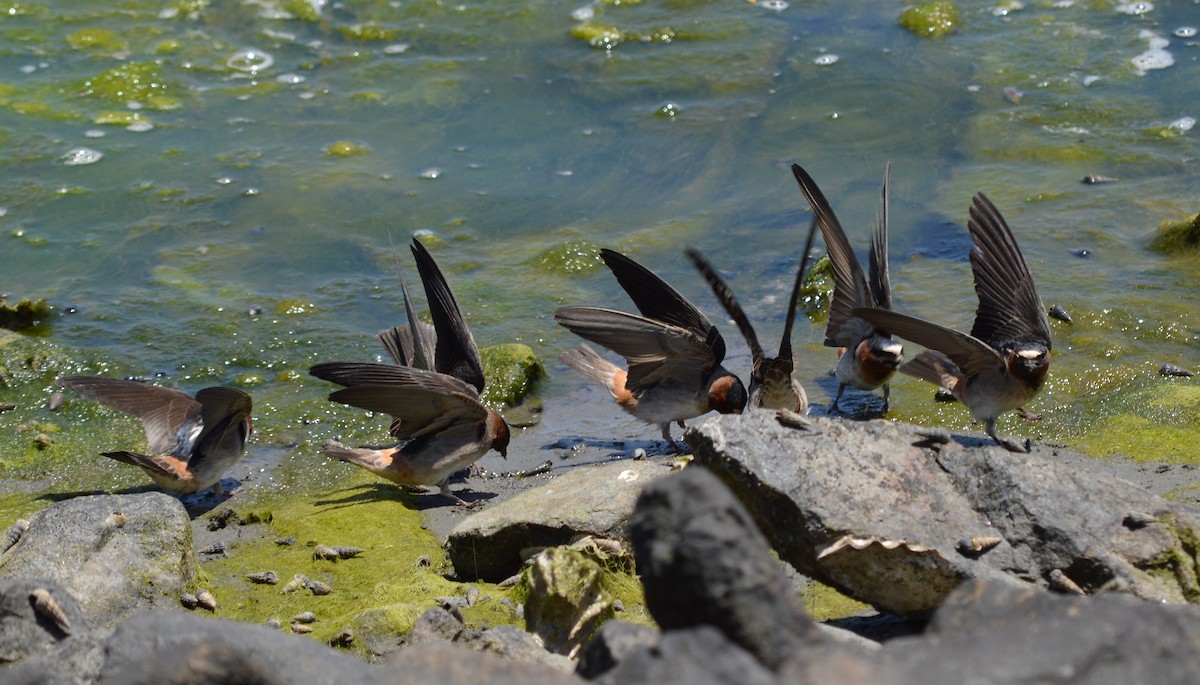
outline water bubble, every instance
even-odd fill
[[[434,180],[440,177],[443,173],[442,169],[436,167],[432,167],[422,171],[418,174],[419,178],[430,180]]]
[[[261,192],[256,188],[247,188],[241,193],[245,197],[252,197],[256,196]]]
[[[102,138],[107,134],[103,131],[98,129],[91,129],[84,132],[84,136],[88,138]]]
[[[1123,3],[1116,6],[1115,9],[1117,12],[1129,15],[1140,15],[1147,14],[1155,8],[1152,2],[1134,2],[1132,3]]]
[[[411,46],[406,43],[396,43],[384,47],[383,50],[384,54],[391,55],[401,54],[407,52]]]
[[[20,71],[25,74],[29,74],[35,72],[38,66],[30,64],[31,65],[25,65],[20,67]]]
[[[835,54],[824,54],[814,58],[814,64],[820,66],[826,66],[831,65],[837,62],[840,58]]]
[[[81,147],[70,149],[61,159],[63,164],[69,166],[92,164],[99,161],[104,155],[100,152],[92,149]]]
[[[1191,130],[1196,125],[1196,120],[1191,117],[1183,117],[1168,124],[1168,128],[1169,128],[1181,134]]]
[[[790,5],[784,0],[763,0],[757,4],[764,9],[780,12],[786,9]]]
[[[150,121],[142,119],[144,120],[135,121],[126,126],[126,130],[133,132],[144,132],[152,130],[154,126]]]
[[[590,6],[586,6],[572,11],[570,16],[575,20],[581,22],[590,20],[594,18],[595,14],[594,8]]]
[[[677,104],[668,102],[663,104],[656,110],[656,114],[663,117],[672,118],[681,113],[681,110]]]
[[[1191,38],[1197,36],[1197,27],[1185,26],[1176,29],[1173,33],[1176,37],[1183,38]]]
[[[1082,82],[1084,86],[1089,86],[1103,78],[1101,76],[1093,75],[1088,75],[1083,78]]]
[[[282,74],[276,77],[276,81],[285,84],[298,84],[303,83],[306,79],[304,76],[292,73],[285,73],[287,74]]]
[[[226,65],[230,68],[239,71],[253,74],[268,68],[274,64],[274,58],[270,54],[253,48],[248,48],[237,51],[227,59]]]

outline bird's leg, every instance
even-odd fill
[[[1019,416],[1024,419],[1030,421],[1038,421],[1042,419],[1042,414],[1037,414],[1031,413],[1023,408],[1018,407],[1016,411],[1017,411]]]
[[[844,383],[839,383],[838,390],[834,399],[828,411],[831,413],[839,412],[840,410],[838,406],[839,401],[846,387]]]
[[[678,454],[684,454],[684,450],[680,446],[671,436],[670,432],[671,422],[668,421],[660,424],[660,426],[664,440],[666,440],[671,447],[672,451]],[[683,422],[679,421],[679,422],[682,427]]]
[[[986,420],[986,433],[1000,446],[1011,452],[1018,453],[1030,453],[1032,445],[1031,440],[1027,438],[1023,447],[1012,442],[998,437],[995,430],[995,418]]]
[[[458,506],[462,506],[468,508],[473,508],[477,503],[471,503],[464,500],[452,492],[449,485],[449,478],[447,478],[438,483],[439,491],[442,496],[448,498]]]
[[[883,405],[883,414],[887,414],[890,408],[890,384],[885,383],[882,387],[883,389],[884,404]]]

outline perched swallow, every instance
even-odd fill
[[[148,454],[126,451],[104,452],[103,456],[140,467],[163,489],[178,494],[192,493],[212,487],[217,494],[221,494],[220,478],[244,453],[247,439],[252,429],[250,395],[227,386],[201,389],[194,398],[178,390],[133,381],[90,376],[66,376],[55,381],[58,385],[141,419],[146,433]]]
[[[603,249],[600,255],[640,311],[641,316],[599,307],[562,307],[555,312],[556,321],[581,337],[612,350],[627,359],[627,372],[606,360],[585,344],[561,354],[561,362],[604,385],[622,408],[643,421],[660,425],[663,437],[677,450],[681,449],[670,436],[670,425],[713,411],[741,414],[748,400],[743,382],[721,365],[727,348],[717,327],[676,290],[644,266],[615,251]]]
[[[840,386],[829,410],[837,411],[840,398],[847,386],[869,391],[883,387],[884,414],[890,407],[889,381],[902,361],[903,346],[885,330],[853,314],[855,307],[891,309],[891,293],[887,254],[888,209],[890,188],[890,163],[887,167],[881,194],[881,208],[878,224],[870,244],[869,279],[864,274],[859,261],[829,203],[809,174],[798,165],[792,164],[792,171],[815,216],[825,241],[834,273],[835,283],[824,345],[839,348],[839,360],[834,372]]]
[[[801,414],[807,413],[808,402],[806,393],[801,383],[793,377],[794,357],[791,342],[791,333],[795,318],[795,312],[804,275],[816,228],[815,219],[810,228],[788,305],[783,335],[778,357],[767,357],[748,318],[730,288],[699,251],[690,248],[685,252],[708,283],[743,335],[751,352],[752,360],[749,394],[749,406],[767,409],[785,409]]]
[[[948,389],[953,396],[969,408],[975,420],[985,421],[987,434],[1009,451],[1029,452],[1029,440],[1023,448],[996,436],[995,419],[1005,411],[1016,408],[1025,419],[1039,419],[1022,408],[1040,390],[1050,365],[1051,333],[1044,307],[1015,238],[999,211],[981,192],[973,198],[968,227],[974,246],[970,258],[979,305],[970,335],[913,317],[879,309],[855,309],[852,313],[928,349],[901,367],[900,371]]]
[[[341,362],[319,364],[310,368],[309,374],[347,387],[330,394],[329,400],[392,416],[391,435],[404,441],[396,447],[383,449],[349,448],[335,441],[326,442],[324,454],[357,465],[401,485],[437,485],[441,494],[459,505],[469,505],[449,489],[449,475],[471,465],[493,448],[505,457],[511,434],[502,416],[484,406],[479,399],[485,383],[478,349],[458,305],[439,267],[423,244],[414,238],[411,247],[429,303],[432,326],[419,321],[402,274],[401,281],[409,327],[391,327],[378,335],[396,364]]]

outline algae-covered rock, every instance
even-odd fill
[[[368,155],[370,152],[369,148],[359,143],[348,141],[338,141],[327,146],[326,153],[331,156],[338,157],[352,157]]]
[[[603,263],[600,257],[600,246],[586,240],[571,240],[547,249],[534,258],[533,264],[543,271],[551,273],[570,274],[582,274],[589,273],[599,268]]]
[[[159,606],[174,606],[179,594],[197,575],[190,520],[180,501],[159,491],[129,495],[103,495],[80,497],[57,503],[29,517],[29,526],[17,543],[0,557],[0,578],[43,577],[56,581],[79,600],[90,625],[111,626],[138,609]]]
[[[574,656],[604,622],[615,614],[612,597],[602,587],[601,578],[603,570],[599,563],[581,551],[563,547],[546,549],[535,557],[524,578],[530,592],[525,611],[527,629],[538,636],[551,651]]]
[[[1164,222],[1151,240],[1149,247],[1153,251],[1165,254],[1177,254],[1196,249],[1200,246],[1200,214],[1197,215],[1188,220],[1177,222]]]
[[[9,305],[4,299],[0,298],[0,327],[16,330],[32,327],[50,318],[52,311],[50,306],[45,299],[32,300],[28,299],[21,300],[14,305]]]
[[[956,4],[947,0],[937,0],[912,6],[903,11],[899,20],[901,26],[920,36],[927,37],[940,37],[950,33],[959,25],[959,12]]]
[[[800,293],[799,305],[812,321],[819,322],[827,319],[835,283],[831,259],[826,255],[820,258],[809,268],[804,276]]]
[[[512,343],[483,348],[479,351],[487,384],[481,398],[485,404],[495,407],[514,407],[531,393],[538,379],[544,375],[543,366],[531,348],[523,344]]]

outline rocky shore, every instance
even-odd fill
[[[1043,445],[1029,455],[1013,455],[978,437],[880,420],[865,423],[813,416],[804,424],[757,411],[700,422],[684,436],[695,456],[689,466],[667,456],[585,465],[506,491],[471,513],[442,506],[424,511],[425,523],[444,544],[444,559],[416,559],[454,581],[448,596],[430,595],[405,622],[394,599],[345,617],[298,610],[329,592],[374,595],[371,565],[394,551],[275,539],[306,572],[239,570],[261,592],[230,601],[203,591],[215,556],[237,560],[238,546],[279,532],[247,510],[192,518],[179,499],[157,492],[76,497],[55,503],[8,529],[0,556],[0,679],[7,683],[290,683],[457,682],[746,683],[1192,683],[1200,669],[1199,513],[1190,490],[1200,475],[1188,467],[1093,459]],[[863,604],[837,620],[819,621],[798,592],[813,580]],[[223,601],[275,602],[290,611],[265,625],[223,619]],[[363,572],[356,586],[327,568]],[[471,618],[488,606],[490,621]]]

